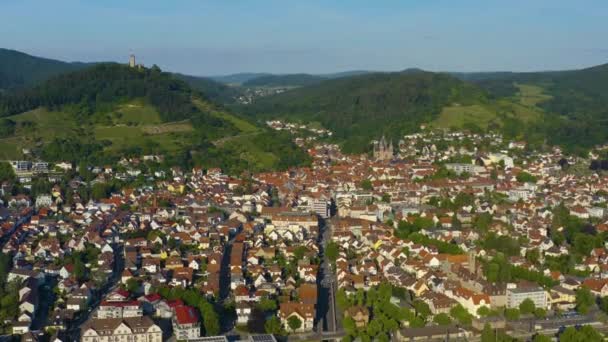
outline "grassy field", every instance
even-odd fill
[[[485,106],[477,105],[464,106],[458,105],[451,105],[453,106],[444,107],[438,118],[433,122],[433,126],[440,128],[450,128],[455,127],[460,128],[469,123],[473,123],[485,129],[489,123],[497,118],[495,113]]]
[[[519,90],[519,91],[515,97],[518,99],[520,104],[527,107],[536,107],[540,103],[551,99],[553,97],[544,93],[544,89],[541,87],[536,85],[520,84],[515,84]]]
[[[116,110],[117,115],[113,116],[116,124],[125,124],[129,123],[144,124],[158,124],[162,123],[160,116],[155,108],[146,104],[141,100],[133,101],[119,106]]]
[[[183,133],[167,132],[156,134],[149,134],[144,132],[145,126],[117,126],[113,127],[94,127],[94,133],[96,140],[109,140],[113,144],[107,148],[110,150],[118,150],[131,147],[152,147],[159,150],[173,151],[179,149],[185,143],[189,141],[189,135]]]
[[[133,147],[152,147],[156,150],[174,151],[188,144],[191,140],[192,124],[188,121],[162,123],[158,112],[151,106],[140,100],[136,100],[120,105],[108,112],[96,113],[91,116],[89,124],[81,125],[71,113],[59,111],[51,111],[41,108],[17,115],[8,118],[19,124],[14,136],[6,139],[0,139],[0,159],[14,159],[23,157],[22,148],[31,149],[42,146],[55,138],[70,137],[93,137],[97,140],[106,140],[112,143],[107,149],[113,151]]]
[[[535,89],[526,88],[528,92],[524,97],[517,96],[514,100],[502,99],[486,105],[477,105],[463,106],[455,104],[450,106],[444,107],[438,118],[431,123],[432,127],[443,128],[461,128],[470,123],[478,126],[484,129],[493,122],[501,126],[501,115],[519,119],[525,122],[530,122],[538,119],[542,116],[542,111],[534,105],[529,105],[533,102],[532,98],[538,100],[538,97],[530,96],[530,91],[538,91]],[[527,103],[527,105],[522,104]]]

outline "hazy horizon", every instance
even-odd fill
[[[53,2],[9,0],[0,5],[4,17],[0,24],[0,31],[8,33],[0,37],[0,46],[47,58],[82,62],[105,61],[126,62],[129,54],[134,53],[140,62],[146,65],[158,64],[163,69],[192,75],[213,76],[241,73],[262,73],[285,74],[296,73],[325,74],[354,70],[395,71],[412,68],[434,71],[463,72],[532,71],[575,69],[606,63],[608,59],[608,47],[605,41],[608,29],[604,22],[608,14],[608,3],[595,0],[582,4],[565,1],[529,1],[517,0],[506,3],[497,1],[463,0],[456,6],[446,0],[423,2],[387,1],[378,6],[361,0],[341,1],[291,1],[227,2],[183,0],[178,3],[154,0],[87,2],[72,0]]]

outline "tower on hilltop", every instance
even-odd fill
[[[136,63],[135,56],[134,54],[131,54],[129,58],[129,65],[131,68],[135,68],[136,67]]]

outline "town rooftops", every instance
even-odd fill
[[[192,324],[196,324],[199,320],[198,315],[194,308],[189,306],[179,306],[174,308],[176,322],[181,325]]]

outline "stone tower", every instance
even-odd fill
[[[391,142],[387,142],[386,138],[383,136],[380,141],[374,141],[373,151],[373,155],[375,160],[383,160],[381,161],[390,160],[393,158],[393,144],[391,140]]]
[[[135,56],[134,54],[131,54],[129,58],[129,65],[131,68],[135,68],[136,67],[136,63]]]
[[[470,250],[468,253],[468,266],[469,270],[472,274],[476,274],[476,254],[474,250]]]

